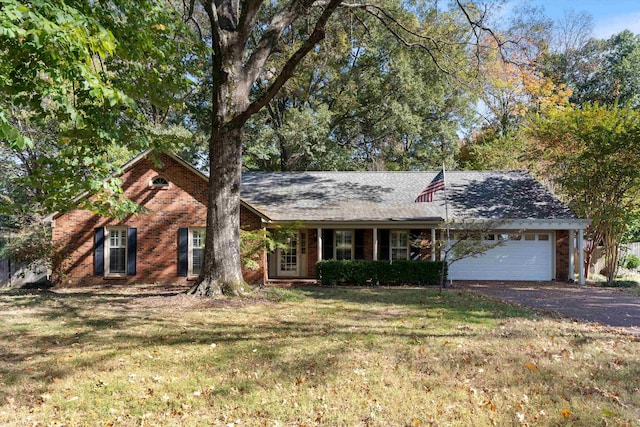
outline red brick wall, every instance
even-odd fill
[[[556,233],[556,275],[555,279],[559,281],[568,281],[569,263],[569,232],[566,230],[558,230]]]
[[[76,286],[109,283],[155,283],[170,284],[187,283],[187,278],[178,276],[177,266],[178,252],[178,229],[182,227],[204,227],[206,220],[206,206],[207,182],[169,156],[160,155],[161,165],[143,158],[122,176],[123,188],[126,196],[151,212],[128,216],[121,222],[99,216],[84,210],[74,210],[57,217],[53,229],[53,240],[59,247],[61,262],[57,270],[63,273],[56,277],[63,286]],[[94,267],[93,256],[94,228],[118,225],[137,228],[137,264],[136,275],[120,279],[105,279],[93,275]],[[260,226],[260,219],[242,206],[241,211],[241,222],[251,228]],[[170,183],[169,188],[150,188],[149,181],[159,175],[165,177]],[[261,270],[257,272],[246,272],[245,280],[250,281],[263,275]]]

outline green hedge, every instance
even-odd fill
[[[322,285],[372,285],[376,284],[385,285],[438,285],[442,267],[442,261],[420,261],[398,260],[392,262],[388,261],[352,260],[327,260],[317,262],[316,267],[317,276]],[[445,281],[447,272],[445,265]]]

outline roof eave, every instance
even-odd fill
[[[476,218],[455,219],[449,222],[451,229],[463,229],[473,227],[509,230],[575,230],[586,229],[592,220],[571,218],[545,219],[498,219]],[[311,220],[277,219],[270,221],[270,225],[289,225],[297,223],[306,228],[360,228],[364,226],[374,228],[392,228],[418,226],[434,226],[441,228],[446,227],[446,221],[440,217],[399,220],[395,219],[365,220],[337,220],[333,219],[323,220]]]

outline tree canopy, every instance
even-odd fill
[[[21,210],[43,214],[70,209],[75,205],[68,202],[86,191],[97,196],[81,200],[81,206],[111,216],[120,216],[138,209],[124,197],[117,176],[119,167],[142,149],[152,146],[165,146],[188,136],[161,125],[179,106],[191,83],[188,76],[193,67],[186,54],[194,51],[190,29],[180,21],[180,15],[159,2],[118,0],[109,2],[43,1],[25,3],[14,1],[3,2],[0,18],[0,49],[3,53],[0,63],[0,148],[8,174],[3,177],[0,190],[4,196],[0,202],[0,211],[12,215]]]
[[[612,281],[618,265],[618,248],[624,233],[631,222],[638,214],[640,207],[640,170],[637,166],[640,159],[640,113],[629,108],[583,104],[581,108],[571,107],[557,109],[535,119],[530,130],[536,141],[537,153],[542,161],[538,165],[546,175],[552,177],[560,192],[565,195],[571,206],[580,217],[593,219],[586,235],[593,244],[602,241],[605,249],[608,281]],[[588,256],[584,264],[588,268],[589,262]]]
[[[606,160],[605,146],[635,141],[616,126],[617,120],[633,127],[632,113],[640,104],[639,37],[627,31],[601,41],[589,37],[590,21],[585,15],[571,15],[556,28],[537,9],[523,8],[506,25],[486,26],[489,10],[474,2],[456,1],[453,7],[438,9],[437,2],[418,5],[389,0],[372,3],[347,3],[340,0],[226,1],[194,0],[189,2],[113,0],[92,2],[39,0],[27,3],[11,0],[2,3],[0,22],[0,153],[7,161],[0,165],[0,208],[3,224],[19,226],[21,216],[33,221],[47,213],[81,207],[116,218],[139,209],[124,197],[117,175],[125,161],[147,147],[176,150],[211,173],[203,272],[192,292],[212,296],[225,289],[233,293],[242,287],[238,224],[240,174],[243,168],[257,170],[343,169],[432,169],[444,162],[448,168],[528,168],[552,183],[578,208],[577,179],[594,179],[584,174],[563,175],[581,161],[588,161],[584,149]],[[608,140],[578,133],[572,121],[611,123],[612,128],[597,129]],[[560,136],[581,142],[581,148],[554,141]],[[627,205],[618,215],[626,221],[634,209]],[[618,167],[603,161],[595,170]],[[84,192],[95,196],[68,202]],[[620,169],[628,179],[635,178],[630,169]]]

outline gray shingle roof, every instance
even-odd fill
[[[277,221],[301,220],[306,221],[400,221],[439,220],[445,217],[444,192],[438,191],[430,203],[414,203],[414,199],[435,176],[437,172],[319,172],[257,173],[243,173],[241,193],[244,200]],[[446,174],[450,219],[474,218],[485,219],[575,219],[575,215],[530,175],[522,171],[453,171]]]

